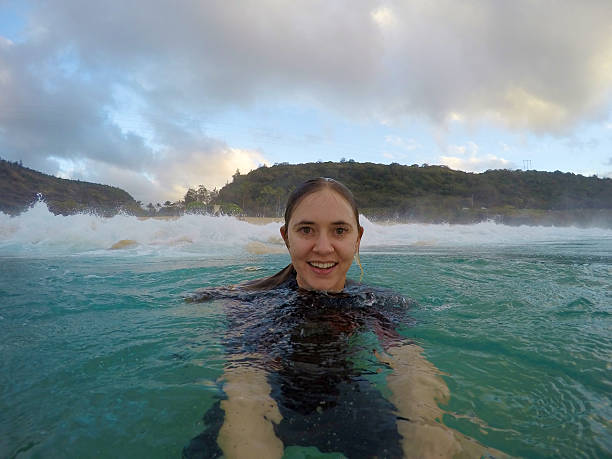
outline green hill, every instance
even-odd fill
[[[452,170],[444,166],[406,166],[398,164],[387,165],[349,162],[323,162],[294,165],[280,164],[270,167],[261,167],[245,175],[235,174],[232,182],[219,191],[217,202],[232,203],[240,207],[245,214],[253,216],[281,216],[288,195],[296,185],[309,178],[322,176],[334,178],[346,184],[353,192],[361,212],[370,218],[430,222],[469,223],[490,219],[509,224],[593,224],[612,227],[612,180],[559,172],[492,170],[482,173],[469,173]]]
[[[118,211],[124,211],[131,214],[139,214],[143,212],[131,195],[119,188],[98,184],[58,178],[0,159],[0,211],[12,215],[18,214],[27,208],[37,200],[39,195],[47,204],[49,210],[55,214],[69,215],[83,211],[88,211],[107,216],[115,215]]]
[[[237,172],[233,177],[233,181],[211,196],[203,208],[211,210],[216,203],[224,212],[239,213],[250,216],[278,217],[282,215],[288,194],[300,183],[310,178],[323,176],[337,179],[345,184],[353,191],[361,213],[373,220],[389,220],[440,223],[469,223],[491,220],[507,224],[580,225],[594,225],[612,228],[612,179],[603,179],[559,172],[492,170],[478,174],[452,170],[444,166],[389,165],[350,162],[322,162],[292,165],[284,163],[269,167],[261,167],[244,175]],[[0,211],[13,215],[20,213],[37,200],[40,193],[52,213],[66,215],[84,211],[91,211],[104,216],[111,216],[120,211],[142,216],[145,212],[127,192],[115,187],[53,177],[5,160],[0,160]],[[185,210],[187,199],[156,211],[152,209],[148,214],[159,215],[165,210],[172,209],[172,215],[178,215]]]

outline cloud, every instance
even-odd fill
[[[474,172],[479,172],[491,169],[506,169],[515,168],[515,165],[510,161],[491,154],[484,155],[480,155],[479,150],[479,146],[474,142],[469,141],[466,145],[452,145],[447,148],[448,155],[444,155],[440,157],[440,163],[446,165],[452,169]]]
[[[237,169],[245,173],[263,164],[270,165],[262,154],[256,151],[225,147],[221,147],[213,151],[194,151],[181,155],[173,155],[158,164],[154,172],[159,182],[164,183],[164,189],[169,186],[175,198],[182,198],[187,190],[188,185],[203,184],[210,189],[223,187]]]
[[[512,151],[512,147],[509,145],[503,142],[499,142],[499,147],[501,148],[503,152],[507,153]]]
[[[441,164],[444,164],[453,169],[471,172],[479,172],[491,169],[511,169],[515,168],[514,164],[511,161],[489,154],[482,157],[477,157],[473,156],[466,158],[447,156],[441,156],[440,159]]]
[[[602,114],[610,95],[612,72],[609,64],[612,53],[612,4],[606,1],[570,2],[560,9],[555,2],[522,0],[510,2],[493,2],[441,0],[434,2],[389,1],[373,7],[371,2],[356,0],[279,2],[268,0],[234,2],[181,2],[177,4],[159,1],[105,2],[92,3],[75,0],[65,0],[50,8],[36,8],[32,26],[39,30],[39,38],[60,48],[72,43],[87,68],[116,68],[162,97],[174,100],[178,104],[248,104],[265,97],[292,98],[301,97],[368,114],[378,113],[388,116],[426,116],[433,120],[492,118],[517,129],[558,130],[586,117]],[[381,32],[392,24],[393,33]]]
[[[392,10],[388,7],[384,6],[380,6],[371,12],[371,16],[374,22],[383,28],[391,27],[395,25],[397,21],[395,15]]]
[[[411,151],[421,147],[421,145],[417,143],[414,139],[405,139],[401,137],[389,135],[385,137],[385,142],[391,145],[396,147],[407,151]]]
[[[447,148],[447,152],[452,155],[459,155],[463,156],[467,154],[474,156],[478,155],[479,147],[476,143],[472,141],[468,141],[466,145],[451,145]]]
[[[416,119],[439,125],[455,122],[492,121],[518,131],[563,133],[583,121],[605,116],[612,96],[612,3],[607,0],[563,3],[525,0],[495,2],[440,0],[435,2],[391,0],[379,3],[361,0],[279,2],[275,0],[247,0],[240,2],[171,2],[156,0],[85,2],[81,0],[57,0],[51,7],[44,1],[32,1],[19,42],[0,38],[0,155],[49,172],[59,172],[60,164],[49,157],[85,164],[125,181],[128,174],[177,182],[158,167],[164,157],[176,161],[208,158],[200,164],[238,164],[240,160],[222,161],[232,151],[231,138],[220,151],[201,127],[227,110],[246,109],[268,103],[312,107],[354,118],[393,120]],[[462,160],[473,167],[485,162],[503,164],[504,159],[475,156]],[[252,164],[264,153],[250,153]],[[463,156],[450,152],[449,161]],[[188,169],[174,171],[191,177]]]
[[[22,160],[27,166],[66,178],[72,178],[120,186],[142,200],[180,199],[190,185],[203,184],[210,188],[223,186],[238,167],[245,172],[268,162],[260,152],[233,148],[221,141],[204,135],[198,122],[190,119],[189,110],[169,98],[156,99],[151,88],[131,84],[104,71],[94,71],[82,63],[71,50],[54,53],[42,44],[28,43],[17,44],[5,39],[0,44],[0,154],[8,159]]]
[[[95,79],[69,73],[61,64],[59,56],[47,57],[36,45],[5,43],[0,49],[0,125],[0,151],[5,155],[19,159],[34,167],[44,167],[49,165],[47,158],[53,156],[71,159],[94,157],[100,161],[134,167],[146,162],[151,152],[139,135],[124,132],[109,120],[106,111],[114,102],[108,90],[109,82],[99,74]]]
[[[208,150],[202,150],[165,152],[142,169],[128,169],[91,158],[69,161],[58,158],[52,158],[58,165],[59,175],[64,178],[78,179],[98,183],[109,183],[129,191],[135,199],[143,201],[163,202],[167,200],[178,200],[183,198],[188,188],[202,184],[210,189],[223,187],[237,169],[244,173],[268,163],[259,152],[228,147],[221,143],[216,142],[208,145]]]

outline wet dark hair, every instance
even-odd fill
[[[284,228],[288,229],[290,220],[294,210],[301,201],[306,197],[311,194],[326,188],[336,192],[348,202],[352,209],[357,223],[358,231],[362,228],[359,222],[359,214],[356,202],[350,190],[343,184],[331,178],[320,177],[313,179],[307,180],[294,189],[289,196],[286,205],[284,216]],[[264,290],[271,289],[281,284],[286,281],[295,274],[295,269],[291,263],[277,273],[270,277],[253,281],[243,284],[244,288],[252,290]],[[357,262],[363,275],[363,271],[357,252]]]

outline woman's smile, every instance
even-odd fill
[[[319,262],[307,262],[311,269],[314,273],[319,276],[324,276],[331,275],[338,264],[337,262],[325,262],[327,263]]]
[[[333,267],[337,265],[339,263],[333,262],[308,262],[309,264],[315,268],[324,269],[332,268]]]

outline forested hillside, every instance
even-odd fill
[[[361,213],[374,220],[385,220],[442,223],[469,223],[490,220],[508,224],[589,225],[612,227],[612,179],[603,179],[559,172],[493,170],[482,173],[469,173],[452,170],[443,166],[428,166],[347,162],[320,162],[295,165],[285,164],[259,168],[244,175],[237,172],[232,181],[220,190],[209,191],[203,186],[188,191],[184,201],[171,202],[143,209],[127,192],[115,187],[53,177],[0,159],[0,211],[14,215],[26,209],[40,194],[52,213],[66,215],[86,211],[109,216],[121,211],[137,215],[180,215],[184,213],[226,213],[238,215],[276,217],[282,216],[288,194],[302,181],[315,177],[331,177],[343,182],[353,191]]]
[[[482,173],[469,173],[452,170],[444,166],[407,166],[396,164],[388,165],[351,162],[324,162],[295,165],[284,164],[260,168],[245,175],[235,174],[232,182],[219,191],[218,202],[232,203],[240,207],[246,215],[281,216],[287,196],[296,185],[309,178],[322,176],[338,179],[352,190],[362,213],[373,218],[463,223],[492,219],[512,224],[525,223],[566,224],[601,220],[612,225],[612,179],[603,179],[559,172],[493,170]]]
[[[142,210],[130,194],[119,188],[98,184],[58,178],[0,159],[0,211],[12,215],[20,213],[40,197],[46,202],[49,209],[53,213],[66,215],[84,211],[92,211],[105,216],[115,215],[119,210],[134,214],[143,214]]]

